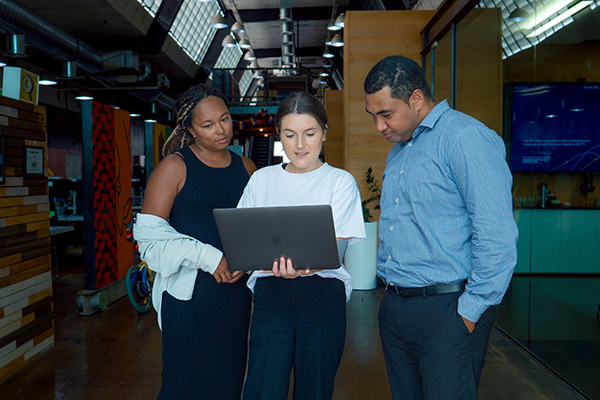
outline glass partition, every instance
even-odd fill
[[[425,55],[428,82],[434,84],[436,101],[450,100],[450,88],[455,87],[456,109],[477,118],[504,138],[507,150],[507,159],[513,175],[513,203],[515,219],[519,228],[518,260],[512,281],[497,314],[496,325],[529,350],[567,382],[592,399],[600,400],[600,321],[598,317],[600,302],[600,110],[600,48],[597,24],[600,12],[595,1],[537,1],[523,2],[482,0],[479,5],[456,25],[455,41],[451,31],[435,47],[434,65],[435,79],[431,81],[431,54]],[[508,19],[518,7],[525,12],[520,23]],[[452,45],[456,51],[455,65],[451,65]]]

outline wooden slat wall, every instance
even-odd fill
[[[344,125],[343,102],[343,91],[335,90],[326,90],[324,97],[325,103],[324,105],[327,112],[329,130],[328,128],[327,137],[325,143],[325,161],[331,166],[339,168],[344,168]]]
[[[382,58],[392,55],[404,55],[421,64],[421,52],[423,44],[423,39],[420,32],[436,11],[412,11],[349,11],[346,15],[344,33],[344,132],[344,168],[353,174],[365,199],[368,195],[365,173],[370,165],[373,169],[376,177],[380,182],[384,170],[387,156],[391,145],[375,130],[372,119],[365,111],[363,83],[370,69]],[[378,219],[378,212],[374,215]]]
[[[38,357],[40,353],[54,345],[49,213],[48,181],[46,176],[32,178],[25,176],[25,146],[44,147],[44,166],[47,167],[46,112],[44,107],[0,96],[0,135],[5,136],[6,155],[5,183],[0,185],[0,381]]]
[[[487,9],[473,9],[458,25],[457,44],[457,63],[456,84],[457,88],[456,99],[456,109],[477,119],[502,136],[503,79],[502,74],[502,59],[501,8],[489,8]]]

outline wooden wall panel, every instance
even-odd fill
[[[387,156],[391,146],[375,129],[371,118],[365,111],[363,83],[370,69],[382,58],[392,55],[405,55],[421,64],[421,52],[423,44],[423,39],[420,32],[436,11],[426,11],[348,11],[346,15],[344,33],[344,129],[344,168],[353,174],[357,182],[363,198],[367,197],[367,185],[365,179],[365,174],[370,165],[373,169],[376,178],[380,181],[384,170]]]
[[[503,84],[502,63],[501,8],[489,8],[487,9],[473,9],[458,25],[457,41],[458,45],[457,51],[456,96],[456,109],[477,119],[502,137],[502,110]]]
[[[339,168],[344,168],[344,120],[343,97],[343,91],[335,90],[326,90],[324,96],[325,104],[325,108],[327,112],[329,129],[328,130],[324,148],[325,152],[325,161],[331,166]]]
[[[5,137],[7,160],[5,183],[0,185],[0,382],[13,373],[18,371],[31,361],[39,357],[40,353],[54,345],[53,314],[50,245],[48,178],[24,176],[25,150],[27,146],[44,148],[44,165],[47,166],[46,121],[45,108],[0,96],[0,135]]]

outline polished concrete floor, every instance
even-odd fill
[[[161,339],[154,311],[139,315],[125,297],[111,304],[105,312],[86,317],[77,315],[74,294],[83,287],[83,270],[79,265],[67,269],[61,269],[54,286],[56,346],[19,374],[0,384],[0,399],[31,400],[61,399],[68,400],[131,400],[156,398],[161,384]],[[347,306],[348,320],[347,341],[344,355],[336,381],[335,399],[391,399],[379,338],[376,315],[384,289],[380,288],[370,291],[356,291]],[[492,336],[480,388],[481,400],[504,399],[533,399],[566,400],[582,398],[496,329]]]

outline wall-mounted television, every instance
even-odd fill
[[[600,172],[600,83],[589,83],[563,83],[541,84],[514,83],[509,86],[509,114],[507,138],[509,145],[511,171],[517,172]]]

